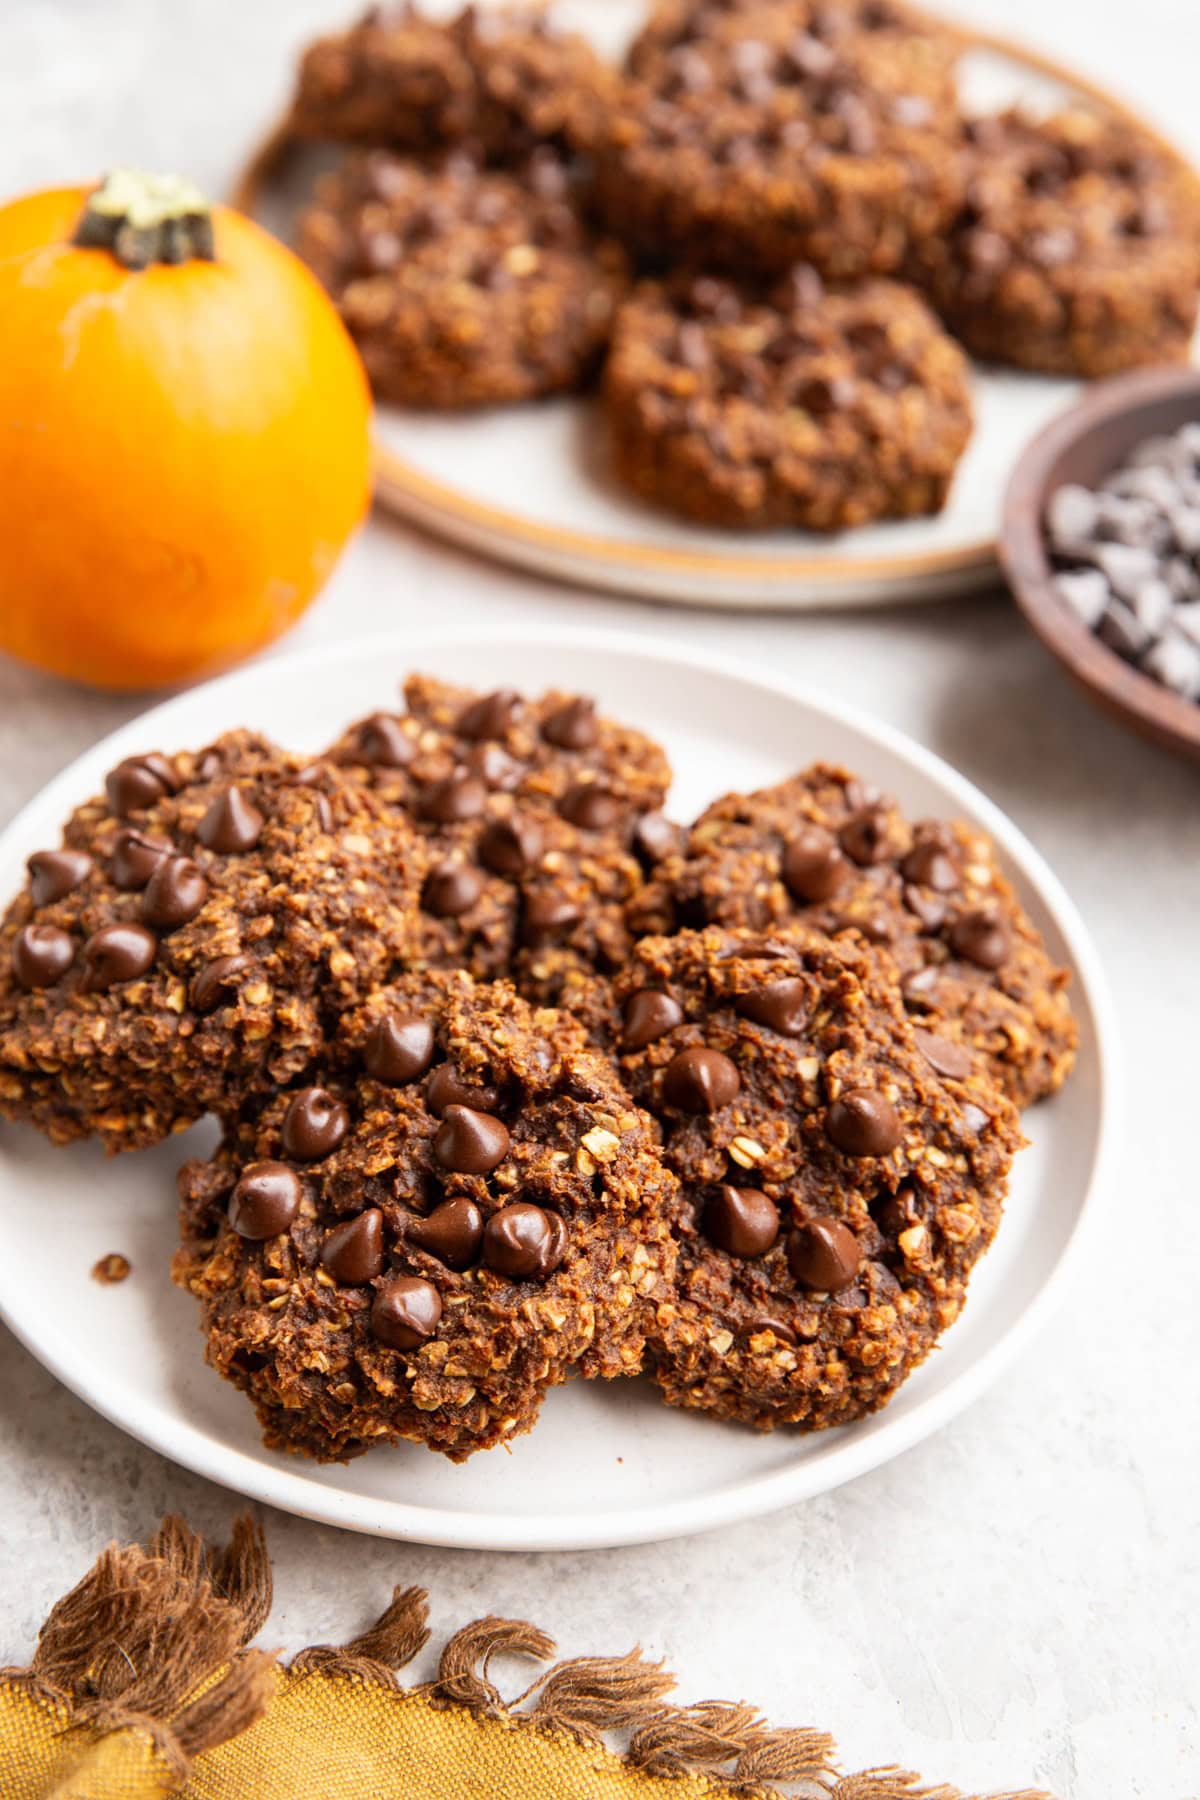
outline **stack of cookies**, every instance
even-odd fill
[[[300,222],[299,248],[335,297],[380,397],[412,407],[471,408],[583,388],[601,367],[614,473],[645,500],[707,525],[831,530],[940,511],[973,428],[969,354],[1022,368],[1088,377],[1188,357],[1200,286],[1200,185],[1178,158],[1123,120],[1081,105],[1041,118],[1019,111],[969,118],[958,103],[959,34],[899,0],[658,0],[620,68],[603,62],[581,38],[556,32],[543,12],[471,6],[448,23],[433,23],[405,4],[312,46],[304,57],[290,123],[294,135],[351,146]]]
[[[0,931],[0,1113],[33,1123],[57,1143],[94,1135],[112,1152],[148,1147],[213,1112],[224,1130],[215,1155],[185,1165],[175,1280],[199,1300],[209,1362],[254,1401],[267,1443],[329,1461],[407,1438],[458,1459],[531,1429],[547,1388],[569,1378],[650,1377],[668,1404],[765,1428],[843,1424],[882,1406],[962,1309],[971,1270],[997,1231],[1023,1108],[1054,1092],[1071,1069],[1076,1038],[1064,984],[978,829],[945,821],[912,821],[858,775],[822,763],[760,793],[725,795],[686,828],[661,812],[672,774],[660,746],[577,695],[475,694],[420,675],[406,683],[404,709],[363,718],[314,759],[237,730],[199,751],[126,757],[66,823],[60,845],[37,852]]]

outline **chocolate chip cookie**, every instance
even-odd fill
[[[952,229],[917,242],[908,268],[955,333],[979,357],[1044,372],[1097,377],[1133,367],[1186,360],[1196,325],[1200,258],[1200,183],[1179,161],[1124,122],[1078,108],[1041,121],[1017,111],[977,119],[966,126],[968,180],[964,204]]]
[[[416,907],[424,866],[422,844],[403,819],[382,809],[371,794],[330,768],[315,767],[249,732],[230,732],[199,754],[129,756],[108,774],[105,794],[79,807],[65,829],[62,845],[31,856],[28,880],[0,926],[0,1113],[30,1120],[57,1142],[95,1133],[111,1151],[144,1146],[190,1124],[209,1108],[228,1109],[249,1093],[285,1084],[321,1054],[330,1017],[370,993],[413,948]]]
[[[602,113],[590,149],[598,208],[613,230],[651,259],[683,259],[738,270],[783,272],[800,260],[839,280],[898,270],[910,246],[947,226],[961,202],[962,182],[953,117],[937,81],[904,91],[905,61],[862,29],[837,30],[840,9],[764,4],[707,9],[703,29],[676,39],[669,30],[640,47],[622,93]]]
[[[632,945],[625,912],[643,883],[638,848],[645,831],[653,838],[657,821],[642,816],[660,804],[671,774],[661,750],[646,736],[601,715],[585,697],[552,691],[533,702],[508,689],[484,694],[417,676],[405,684],[406,713],[378,713],[354,724],[332,748],[329,757],[386,803],[403,809],[427,842],[428,872],[422,889],[415,962],[430,967],[464,967],[480,978],[510,974],[529,999],[555,1003],[575,976],[619,967]]]
[[[382,797],[419,817],[426,810],[431,784],[472,778],[488,789],[511,793],[517,801],[548,805],[577,826],[618,831],[641,842],[640,820],[660,809],[673,776],[663,749],[648,735],[598,711],[591,697],[553,689],[532,700],[509,688],[485,693],[418,673],[403,682],[404,710],[376,713],[354,723],[326,754]]]
[[[800,266],[771,286],[702,276],[641,284],[619,312],[604,387],[615,472],[644,499],[705,524],[747,529],[789,526],[830,532],[876,520],[940,511],[973,426],[967,360],[916,293],[885,280],[827,289],[812,269]]]
[[[296,136],[426,153],[470,143],[491,157],[513,161],[540,143],[565,141],[569,122],[597,105],[610,77],[584,38],[554,31],[543,13],[532,7],[466,8],[450,21],[428,19],[409,3],[388,8],[373,8],[350,30],[318,40],[304,53],[288,126]]]
[[[637,1371],[650,1318],[670,1292],[677,1185],[658,1157],[654,1126],[624,1092],[607,1062],[582,1048],[580,1031],[560,1013],[532,1011],[504,984],[478,986],[460,972],[439,979],[407,976],[344,1025],[339,1068],[233,1122],[215,1158],[188,1164],[181,1176],[183,1242],[174,1277],[202,1301],[209,1362],[254,1399],[268,1444],[334,1461],[379,1443],[411,1438],[460,1462],[473,1451],[509,1440],[532,1427],[546,1390],[573,1371],[606,1378]]]
[[[429,166],[379,151],[357,154],[317,183],[315,198],[298,225],[298,250],[328,289],[357,344],[376,395],[411,407],[455,410],[517,401],[581,386],[590,375],[608,339],[617,302],[628,282],[625,254],[613,240],[592,237],[571,198],[569,176],[552,151],[538,152],[520,174],[485,170],[463,151]]]
[[[614,985],[621,1019],[617,1062],[630,1093],[662,1124],[665,1162],[680,1178],[683,1198],[676,1293],[658,1312],[648,1340],[650,1370],[667,1402],[770,1429],[785,1423],[812,1429],[847,1423],[881,1407],[960,1313],[971,1269],[997,1231],[1012,1154],[1021,1142],[1014,1111],[960,1046],[920,1036],[905,1017],[887,954],[851,940],[792,925],[771,936],[716,929],[643,940]]]
[[[898,966],[904,1001],[916,1024],[985,1057],[998,1083],[1020,1107],[1056,1091],[1073,1066],[1078,1033],[1066,999],[1067,972],[1055,965],[997,862],[987,834],[964,823],[907,820],[889,797],[843,768],[819,763],[778,785],[747,795],[726,795],[700,814],[683,853],[666,858],[634,906],[634,929],[661,930],[716,924],[761,930],[797,920],[829,933],[856,932],[870,943],[886,945]]]

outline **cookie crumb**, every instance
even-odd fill
[[[91,1271],[91,1278],[102,1285],[114,1285],[125,1281],[130,1274],[132,1265],[124,1255],[117,1253],[111,1253],[102,1257],[96,1262]]]

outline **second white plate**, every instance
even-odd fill
[[[216,1137],[210,1123],[152,1152],[107,1161],[93,1144],[57,1151],[24,1127],[0,1130],[0,1313],[29,1349],[88,1404],[164,1455],[251,1498],[336,1525],[403,1539],[485,1549],[583,1548],[632,1543],[708,1529],[809,1497],[883,1462],[937,1429],[979,1393],[1025,1342],[1058,1286],[1099,1180],[1113,1109],[1105,1052],[1109,1011],[1094,953],[1073,906],[1033,847],[975,788],[915,743],[810,693],[620,633],[534,631],[377,639],[269,662],[174,699],[115,734],[62,773],[0,837],[0,891],[16,890],[27,854],[56,842],[63,818],[124,754],[201,744],[223,729],[250,722],[284,743],[316,750],[357,714],[394,703],[399,678],[417,668],[481,687],[578,688],[662,738],[678,774],[672,806],[685,817],[726,788],[764,785],[819,755],[846,763],[893,792],[912,813],[967,817],[990,831],[1053,955],[1072,966],[1081,1044],[1078,1072],[1059,1098],[1027,1116],[1031,1148],[1021,1155],[999,1239],[977,1273],[963,1317],[883,1413],[833,1433],[763,1435],[663,1408],[648,1384],[573,1382],[553,1393],[533,1434],[457,1467],[416,1447],[379,1450],[344,1467],[317,1467],[262,1448],[250,1406],[204,1365],[194,1303],[170,1284],[167,1268],[175,1245],[174,1171]],[[121,1286],[99,1287],[89,1276],[95,1261],[114,1251],[128,1256],[134,1271]]]

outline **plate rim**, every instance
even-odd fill
[[[1058,1303],[1108,1194],[1122,1111],[1115,1011],[1098,952],[1078,910],[1053,870],[1017,825],[966,776],[895,726],[797,681],[767,673],[748,660],[677,645],[667,637],[631,628],[527,625],[370,634],[258,662],[161,702],[100,739],[45,784],[0,832],[0,856],[23,835],[29,816],[79,802],[77,771],[119,755],[174,713],[217,692],[222,701],[252,691],[264,676],[281,682],[300,672],[371,658],[383,668],[419,667],[421,656],[450,654],[456,647],[527,643],[572,655],[608,654],[741,682],[830,718],[942,786],[966,812],[980,820],[1053,919],[1069,952],[1078,993],[1085,998],[1096,1028],[1095,1146],[1074,1223],[1046,1277],[1000,1338],[942,1389],[924,1397],[907,1415],[880,1413],[883,1424],[857,1438],[848,1426],[828,1458],[743,1477],[711,1493],[597,1514],[580,1529],[572,1514],[490,1515],[356,1496],[318,1485],[306,1468],[280,1455],[277,1465],[220,1442],[154,1403],[133,1418],[104,1393],[100,1359],[81,1361],[62,1350],[56,1330],[39,1330],[21,1313],[19,1287],[0,1273],[0,1317],[34,1358],[89,1407],[166,1459],[228,1489],[292,1514],[365,1534],[435,1546],[511,1552],[605,1549],[663,1541],[754,1518],[832,1490],[910,1450],[962,1412],[1015,1360]]]
[[[714,590],[739,581],[753,582],[759,590],[751,604],[849,607],[852,595],[807,600],[784,589],[849,587],[858,591],[857,605],[881,605],[906,597],[940,601],[999,576],[1000,516],[991,536],[952,549],[853,557],[757,558],[744,551],[702,550],[643,543],[531,520],[491,502],[477,500],[422,470],[386,445],[377,429],[371,434],[375,498],[395,514],[498,560],[544,571],[553,558],[553,572],[576,585],[598,584],[657,600],[676,597],[662,585],[674,579],[708,580]],[[1137,128],[1167,152],[1194,168],[1190,158],[1133,104],[1062,60],[1004,33],[972,28],[939,16],[939,24],[967,50],[988,50],[1069,88]],[[270,127],[233,179],[228,202],[261,225],[257,209],[266,183],[301,140],[291,136],[285,113]],[[908,593],[908,585],[928,580],[940,584],[924,596]]]

